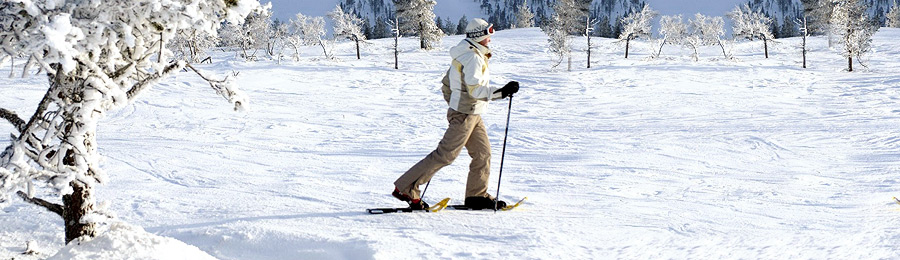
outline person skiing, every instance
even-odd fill
[[[519,82],[511,81],[501,88],[490,87],[490,73],[488,62],[491,57],[491,50],[488,46],[494,31],[493,25],[475,17],[466,27],[466,38],[450,50],[452,62],[442,81],[443,96],[449,107],[447,114],[449,125],[437,148],[403,174],[394,182],[395,188],[392,194],[396,198],[409,203],[412,209],[428,209],[428,204],[421,200],[419,186],[430,181],[437,171],[453,162],[465,146],[472,160],[467,181],[465,206],[473,209],[501,208],[506,206],[506,202],[498,200],[486,192],[490,173],[491,148],[481,114],[485,112],[488,101],[510,97],[519,90]]]

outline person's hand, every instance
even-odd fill
[[[501,92],[501,98],[504,98],[512,96],[513,94],[518,92],[519,88],[519,83],[516,81],[511,81],[508,83],[503,87],[495,91],[494,93]]]

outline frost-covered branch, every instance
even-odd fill
[[[247,98],[237,87],[234,83],[231,77],[226,76],[226,78],[222,80],[218,80],[212,79],[203,74],[201,71],[189,64],[186,64],[187,69],[188,67],[203,79],[208,82],[213,89],[221,96],[234,105],[234,111],[243,111],[248,103]]]
[[[63,206],[59,204],[52,203],[42,199],[34,197],[29,197],[25,192],[19,191],[17,193],[18,196],[27,202],[43,207],[51,212],[55,213],[61,217],[63,216]]]
[[[0,108],[0,118],[6,119],[9,122],[20,132],[24,132],[25,122],[24,120],[19,117],[16,113],[6,109],[2,108]]]

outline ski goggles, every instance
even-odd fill
[[[473,39],[481,37],[487,35],[491,35],[495,32],[493,23],[492,25],[491,23],[485,30],[474,32],[470,32],[466,34],[467,38],[471,38]]]

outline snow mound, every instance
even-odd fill
[[[110,226],[109,230],[90,240],[70,243],[47,260],[69,260],[88,259],[92,260],[115,259],[189,259],[194,260],[217,259],[193,246],[189,245],[175,239],[156,235],[146,232],[142,228],[122,223],[115,223]]]

